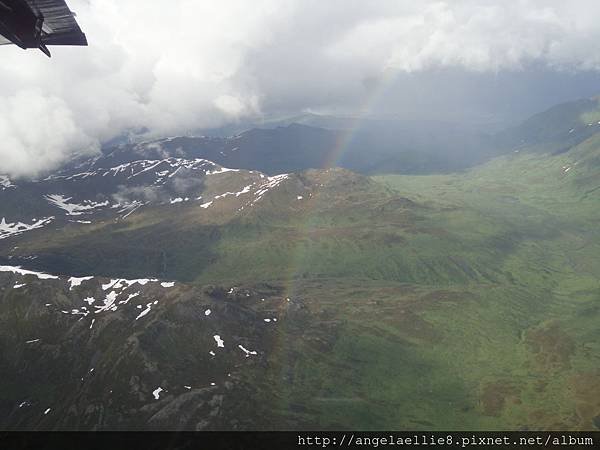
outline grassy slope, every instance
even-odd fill
[[[453,378],[458,386],[444,391],[445,395],[457,394],[461,401],[431,414],[423,413],[435,427],[532,428],[592,428],[600,412],[598,385],[600,381],[600,334],[597,328],[600,310],[600,233],[596,225],[600,211],[599,191],[592,191],[599,185],[598,140],[592,139],[568,153],[558,156],[522,154],[498,159],[477,169],[461,175],[426,177],[389,176],[378,179],[412,199],[433,206],[428,219],[446,230],[461,247],[455,255],[470,261],[492,253],[496,273],[504,273],[507,279],[488,283],[470,283],[455,286],[473,295],[470,300],[457,303],[442,302],[424,310],[419,316],[442,335],[438,343],[420,347],[419,354],[441,365],[421,382],[433,382],[440,374],[446,374],[446,384]],[[419,400],[403,413],[418,409]]]
[[[269,378],[275,388],[266,396],[273,401],[282,428],[304,423],[318,427],[440,429],[591,429],[600,426],[600,334],[597,327],[600,311],[600,232],[596,225],[599,213],[598,142],[594,137],[569,152],[554,156],[522,153],[500,158],[467,173],[444,176],[384,176],[374,180],[423,206],[390,216],[380,211],[386,201],[363,207],[373,213],[364,223],[336,205],[336,215],[327,216],[324,200],[316,217],[308,213],[299,226],[288,221],[262,234],[224,238],[219,244],[220,262],[201,276],[200,281],[248,273],[257,278],[281,278],[281,268],[290,270],[285,282],[291,294],[303,298],[318,318],[317,330],[282,333],[280,355],[273,359]]]
[[[370,429],[402,428],[425,429],[592,428],[600,413],[600,334],[597,329],[600,295],[600,232],[596,227],[599,211],[600,142],[594,137],[569,152],[558,155],[514,153],[462,174],[438,176],[383,176],[369,182],[343,173],[314,172],[306,175],[314,189],[312,198],[291,202],[286,192],[274,193],[261,206],[234,219],[214,225],[196,216],[179,221],[152,216],[153,212],[133,217],[117,229],[107,228],[56,244],[81,262],[95,253],[107,252],[106,268],[135,277],[135,270],[151,270],[160,264],[161,246],[168,252],[168,277],[227,285],[267,281],[283,286],[289,296],[302,299],[314,316],[301,326],[282,323],[269,366],[260,384],[273,416],[266,422],[280,428],[308,427]],[[122,261],[114,249],[123,246],[123,255],[151,255],[143,263]]]

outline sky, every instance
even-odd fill
[[[186,134],[238,122],[290,116],[307,112],[327,114],[383,116],[404,119],[461,121],[472,123],[511,123],[563,101],[600,94],[600,3],[596,0],[456,0],[450,1],[410,0],[205,0],[67,0],[89,41],[89,48],[53,47],[51,60],[36,50],[24,51],[13,46],[0,46],[0,172],[15,177],[34,177],[60,166],[75,155],[98,153],[102,143],[133,130],[144,130],[148,137]]]

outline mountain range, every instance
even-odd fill
[[[600,430],[600,336],[597,326],[600,310],[600,111],[596,98],[556,106],[510,129],[495,133],[473,131],[437,123],[391,124],[385,121],[356,122],[335,130],[293,123],[270,129],[253,129],[231,137],[175,137],[110,146],[93,158],[80,158],[37,180],[0,179],[0,428],[4,429],[100,430],[117,429],[239,430],[254,429],[559,429]]]

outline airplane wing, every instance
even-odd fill
[[[88,41],[75,19],[75,15],[68,7],[65,0],[0,0],[0,45],[11,43],[15,44],[22,48],[38,48],[47,55],[51,56],[47,46],[54,45],[63,45],[86,46]]]
[[[44,45],[62,45],[87,46],[87,40],[85,35],[80,28],[75,19],[74,14],[68,7],[65,0],[25,0],[29,5],[33,11],[41,15],[44,19],[42,27],[42,35],[41,40]]]

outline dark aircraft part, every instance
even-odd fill
[[[47,47],[49,45],[64,45],[87,46],[87,40],[76,21],[73,14],[69,9],[64,0],[0,0],[0,33],[7,41],[1,43],[12,43],[24,49],[37,48],[50,57],[50,53]]]

